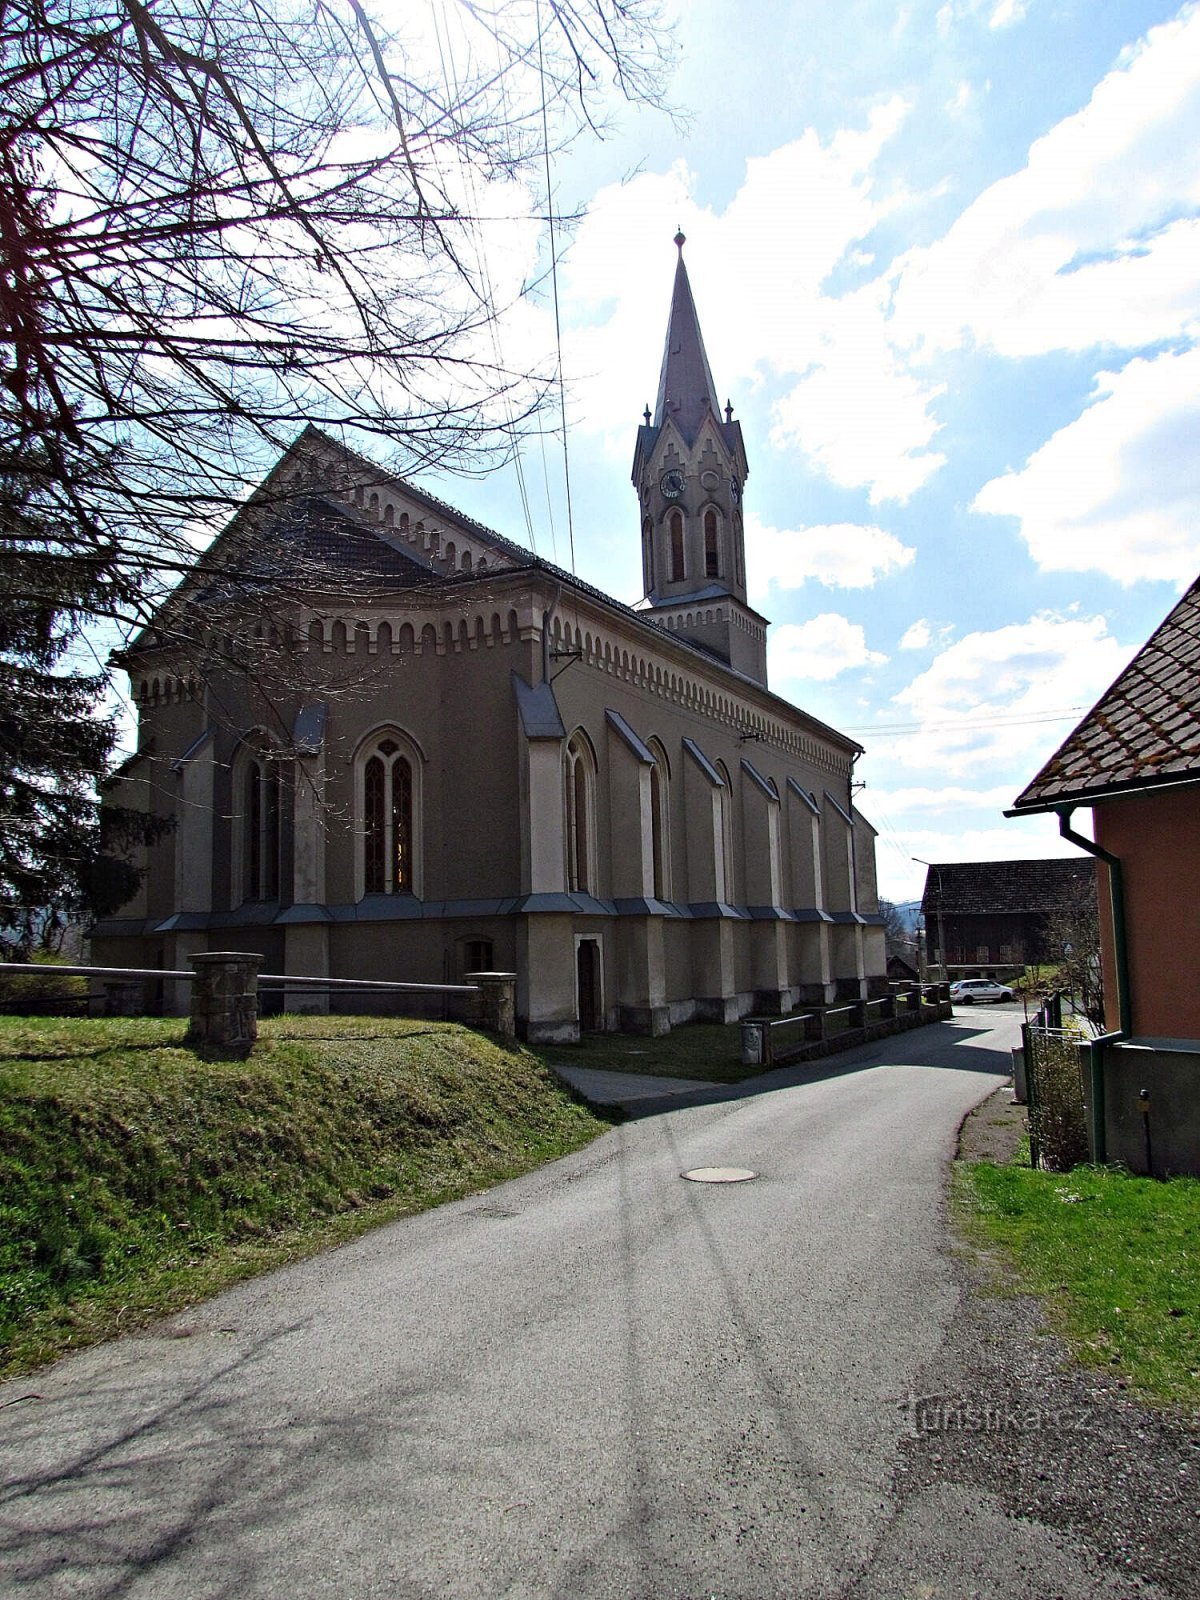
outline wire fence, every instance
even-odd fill
[[[1035,1020],[1024,1028],[1031,1166],[1052,1171],[1066,1171],[1089,1160],[1085,1099],[1079,1056],[1081,1036],[1076,1029],[1041,1025]]]

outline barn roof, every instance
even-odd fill
[[[1038,913],[1052,910],[1073,889],[1083,890],[1095,883],[1096,870],[1094,861],[1069,858],[930,864],[921,904],[923,913],[968,914]]]

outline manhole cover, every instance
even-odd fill
[[[680,1176],[689,1181],[704,1183],[737,1183],[755,1179],[758,1175],[751,1170],[737,1167],[701,1167],[684,1172]]]

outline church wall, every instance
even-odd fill
[[[290,941],[303,970],[318,970],[326,944],[331,975],[459,982],[467,940],[490,940],[496,966],[522,973],[521,1013],[539,1006],[543,1037],[572,1037],[580,1012],[578,940],[595,939],[601,952],[598,998],[603,1023],[656,1031],[698,1015],[728,1018],[764,1005],[784,1009],[861,980],[863,941],[805,926],[750,919],[718,907],[756,903],[808,907],[819,898],[817,867],[833,850],[844,886],[849,866],[846,832],[830,846],[824,792],[844,793],[850,756],[789,710],[664,637],[585,600],[560,609],[549,644],[563,653],[548,665],[565,737],[541,741],[552,779],[571,731],[583,729],[595,758],[596,903],[503,916],[493,910],[467,916],[460,902],[516,899],[522,894],[522,772],[531,750],[518,715],[512,673],[534,686],[543,681],[543,652],[534,626],[558,599],[549,579],[505,581],[498,573],[482,606],[465,591],[455,605],[404,614],[377,604],[362,625],[327,617],[314,629],[294,699],[277,707],[284,732],[320,682],[325,703],[323,889],[315,898],[330,909],[332,922],[299,924]],[[208,834],[205,879],[214,917],[205,929],[140,939],[107,943],[105,959],[185,964],[193,948],[261,948],[279,971],[288,957],[281,930],[253,925],[252,906],[230,915],[233,800],[229,777],[241,735],[265,719],[244,681],[223,684],[208,698],[213,744],[181,780],[169,767],[204,727],[204,706],[162,695],[144,709],[144,731],[164,753],[155,771],[168,806],[178,806],[180,784],[207,785],[211,803],[184,811],[188,840],[172,836],[160,847],[145,892],[150,924],[180,911],[176,862]],[[402,894],[356,905],[355,754],[366,735],[392,724],[421,749],[421,903]],[[681,915],[628,909],[647,889],[651,741],[664,754],[670,899]],[[543,892],[566,894],[564,860],[547,860]],[[557,829],[563,789],[555,779],[542,796]],[[788,793],[788,778],[818,798],[819,817]],[[741,768],[746,758],[780,798],[775,802]],[[615,736],[606,713],[619,712],[634,737]],[[294,862],[285,851],[282,904],[288,904]],[[733,848],[722,872],[722,803]],[[865,896],[874,878],[860,860],[857,887]],[[506,620],[514,605],[525,619],[525,638]],[[709,775],[684,750],[684,739],[695,742]],[[284,835],[291,836],[291,803],[285,798]],[[872,848],[869,825],[861,824],[864,850]]]

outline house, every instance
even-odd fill
[[[908,985],[917,983],[920,978],[919,968],[915,960],[910,960],[897,952],[887,956],[886,967],[887,976],[890,982]]]
[[[1124,1162],[1136,1171],[1200,1174],[1200,604],[1198,578],[1130,663],[1005,814],[1058,813],[1060,833],[1101,862],[1101,923],[1107,1031],[1089,1051],[1089,1105],[1093,1158]],[[1071,818],[1080,806],[1091,810],[1094,842],[1077,830]]]
[[[768,688],[765,620],[747,601],[742,497],[749,467],[740,425],[718,401],[684,264],[681,237],[656,407],[636,430],[633,472],[645,594],[628,607],[309,427],[123,657],[139,718],[137,752],[112,787],[113,800],[175,818],[175,828],[150,849],[139,897],[93,930],[93,961],[114,965],[183,969],[195,953],[231,949],[259,952],[267,972],[323,977],[451,983],[478,969],[515,972],[519,1024],[532,1041],[565,1041],[599,1028],[659,1033],[690,1019],[722,1019],[886,992],[884,936],[875,887],[874,830],[853,805],[858,744]],[[180,1010],[187,997],[168,982],[165,1006]],[[314,1003],[297,989],[287,1004]]]
[[[1019,975],[1026,965],[1048,960],[1047,921],[1065,904],[1096,893],[1094,864],[1070,859],[1032,860],[930,864],[921,903],[931,964],[947,966],[947,977],[990,976],[1003,978]]]

